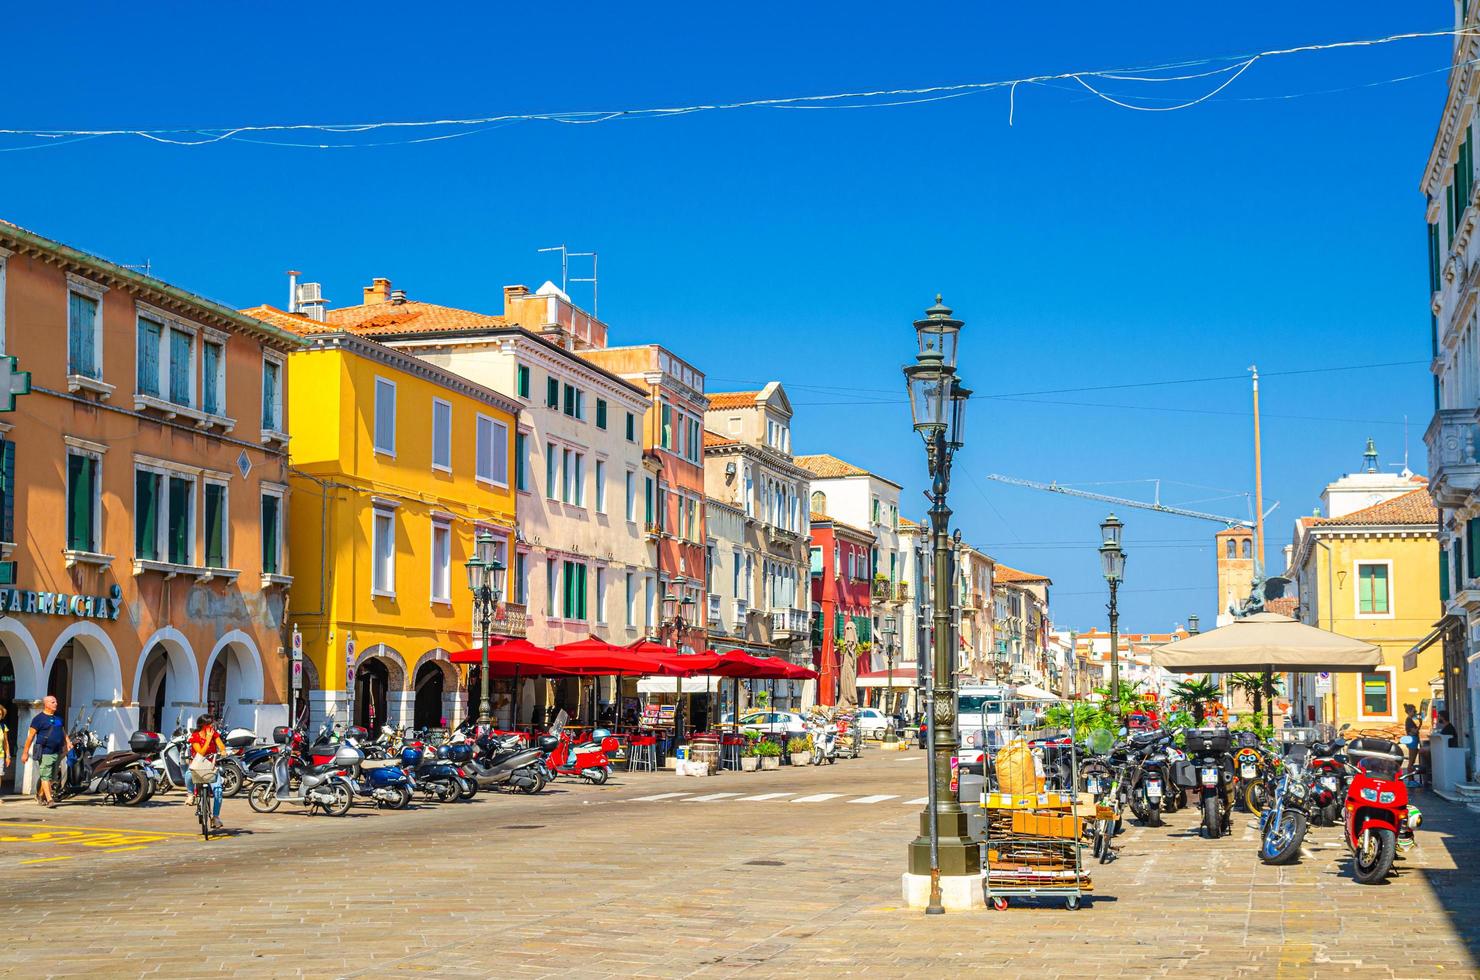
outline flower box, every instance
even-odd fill
[[[759,757],[751,756],[743,756],[740,761],[742,771],[750,772],[759,771],[761,759]]]
[[[777,770],[780,766],[780,761],[779,757],[772,756],[770,757],[764,757],[760,758],[760,765],[762,770]]]

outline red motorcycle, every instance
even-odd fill
[[[1383,881],[1392,867],[1398,846],[1411,846],[1413,829],[1409,824],[1408,793],[1400,775],[1406,755],[1402,746],[1385,738],[1373,737],[1357,737],[1348,742],[1346,748],[1350,777],[1345,800],[1345,825],[1347,842],[1353,853],[1353,875],[1360,884],[1373,884]]]

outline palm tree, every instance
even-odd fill
[[[1227,675],[1227,681],[1230,692],[1237,692],[1247,696],[1253,713],[1256,717],[1261,714],[1266,696],[1272,697],[1280,692],[1280,681],[1269,673],[1237,673]]]
[[[1185,707],[1191,712],[1196,723],[1201,724],[1205,716],[1205,704],[1217,699],[1219,691],[1217,687],[1207,675],[1199,679],[1191,679],[1179,682],[1172,688],[1172,694],[1175,701]]]

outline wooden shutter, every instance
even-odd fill
[[[158,560],[157,540],[158,490],[159,475],[138,469],[136,476],[134,511],[136,529],[135,556],[145,560]]]
[[[15,443],[9,440],[0,440],[0,540],[14,543],[15,473]]]

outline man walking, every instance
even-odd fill
[[[52,796],[52,784],[58,777],[61,756],[71,748],[64,722],[57,716],[58,702],[56,697],[48,695],[43,701],[42,712],[32,720],[21,757],[39,759],[39,777],[38,800],[42,806],[49,808],[56,806]]]

